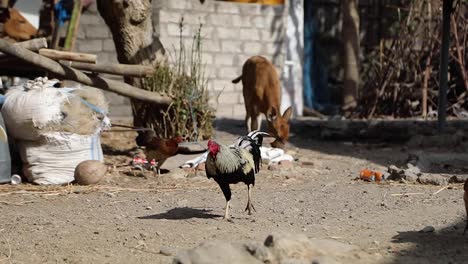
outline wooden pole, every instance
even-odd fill
[[[450,22],[450,18],[453,0],[443,0],[443,8],[442,31],[442,35],[441,56],[440,63],[439,82],[438,109],[438,128],[440,133],[444,132],[446,127],[447,96],[448,76],[448,62],[449,52]]]
[[[137,88],[124,83],[96,76],[89,76],[80,71],[59,63],[53,60],[35,53],[26,49],[12,45],[5,40],[0,39],[0,51],[19,58],[24,61],[30,63],[48,71],[64,78],[82,83],[86,85],[92,86],[138,100],[149,102],[159,105],[169,105],[171,101],[169,97]]]
[[[85,53],[80,53],[65,51],[60,51],[52,49],[40,49],[39,52],[41,55],[49,58],[55,60],[66,60],[83,62],[88,63],[96,63],[97,59],[97,55],[93,54]]]
[[[38,38],[34,39],[21,42],[14,43],[13,45],[21,47],[32,51],[36,51],[43,48],[47,48],[47,40],[44,38]],[[0,59],[8,57],[9,56],[5,54],[0,52]]]
[[[154,68],[150,66],[139,65],[125,64],[112,63],[100,64],[96,64],[84,63],[68,61],[59,61],[63,64],[76,69],[93,72],[102,73],[132,77],[145,77],[150,75],[154,72]]]

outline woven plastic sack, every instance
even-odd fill
[[[69,183],[74,180],[74,171],[76,166],[81,162],[87,160],[96,160],[103,161],[103,154],[100,141],[100,135],[97,133],[93,135],[81,135],[70,133],[51,132],[45,135],[44,138],[38,141],[19,141],[18,146],[22,161],[24,162],[23,168],[23,172],[29,182],[44,185],[60,185]]]

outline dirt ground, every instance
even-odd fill
[[[384,171],[389,164],[403,165],[411,150],[400,144],[373,144],[342,142],[323,142],[309,138],[305,133],[297,133],[291,137],[291,151],[298,160],[294,167],[271,171],[265,165],[258,177],[253,199],[257,212],[250,216],[244,212],[247,194],[245,184],[233,185],[232,222],[225,221],[221,218],[225,201],[219,187],[202,172],[187,176],[176,167],[189,157],[180,156],[168,161],[165,167],[172,170],[158,177],[128,172],[128,167],[117,167],[97,186],[38,187],[24,184],[18,186],[0,185],[0,263],[170,263],[176,251],[193,247],[207,239],[219,239],[231,241],[264,240],[267,235],[275,231],[302,233],[311,238],[327,238],[359,246],[368,253],[381,255],[381,263],[462,263],[468,261],[468,239],[462,235],[465,217],[462,186],[458,183],[435,194],[442,186],[411,185],[394,182],[372,183],[354,180],[364,167]],[[129,161],[128,149],[132,147],[133,133],[106,133],[104,139],[107,162],[121,165]],[[216,137],[227,143],[235,139],[243,129],[238,125],[227,129],[218,123]],[[434,232],[418,232],[427,226],[435,227]],[[425,149],[424,151],[458,151],[451,149]]]

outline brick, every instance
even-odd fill
[[[241,4],[239,5],[240,9],[240,13],[243,15],[261,15],[262,13],[261,9],[261,5],[257,4]]]
[[[270,55],[277,54],[283,52],[284,47],[283,46],[283,42],[279,41],[280,42],[267,43],[265,46],[265,52]]]
[[[176,1],[172,0],[168,0],[170,1],[166,1],[166,7],[172,8],[175,9],[183,9],[188,10],[192,9],[192,2],[196,2],[192,0],[178,0]]]
[[[250,19],[251,23],[251,25],[257,28],[263,29],[263,28],[267,27],[266,24],[265,17],[261,16],[255,16]]]
[[[85,31],[83,27],[84,26],[82,26],[78,28],[77,35],[77,41],[78,39],[77,43],[79,43],[79,40],[84,39],[85,39],[86,35],[85,37]]]
[[[207,39],[212,39],[213,33],[215,29],[213,26],[202,25],[201,30],[201,35],[202,41],[206,40]],[[197,34],[198,30],[200,30],[199,25],[193,27],[193,33],[194,35]]]
[[[207,79],[211,79],[216,77],[216,68],[208,66],[213,64],[211,62],[211,64],[203,62],[204,64],[203,69],[204,73],[204,77]],[[208,87],[210,87],[210,82],[208,82]]]
[[[261,33],[261,40],[264,42],[275,42],[282,41],[284,32],[279,32],[277,31],[271,32],[268,30],[262,30]]]
[[[209,53],[202,53],[202,63],[205,64],[209,65],[213,64],[213,55]]]
[[[207,22],[207,17],[208,15],[204,13],[188,12],[183,15],[184,19],[184,23],[190,24],[193,25],[206,24]]]
[[[219,13],[240,14],[240,5],[242,4],[236,3],[220,2],[216,2],[215,7],[216,12]]]
[[[243,93],[237,93],[237,104],[245,105],[244,104],[244,98]]]
[[[117,59],[117,54],[114,52],[100,52],[96,55],[98,56],[97,61],[98,59],[98,63],[114,63],[118,62]]]
[[[81,42],[79,46],[78,47],[79,52],[91,52],[93,53],[98,52],[102,50],[102,40],[99,40],[96,39],[92,40],[88,40]]]
[[[160,17],[159,19],[160,23],[179,23],[182,16],[179,12],[177,12],[166,10],[162,9],[164,10],[161,10],[159,15]]]
[[[260,34],[258,30],[257,29],[249,28],[242,28],[240,31],[240,39],[243,40],[260,40]]]
[[[217,27],[215,33],[216,36],[220,39],[231,39],[235,40],[239,39],[240,35],[240,29],[238,28],[221,27]]]
[[[114,42],[112,38],[108,38],[108,39],[103,40],[103,51],[115,51],[115,46]]]
[[[218,72],[218,78],[222,80],[231,80],[237,77],[238,68],[237,67],[233,67],[223,66],[224,67],[219,67]]]
[[[236,91],[234,89],[235,84],[232,84],[231,81],[227,80],[222,80],[214,79],[209,81],[209,90],[215,95],[217,95],[218,92],[232,92]]]
[[[217,3],[217,1],[209,0],[204,2],[206,3],[202,4],[201,5],[200,1],[196,1],[192,0],[192,11],[199,11],[206,12],[210,13],[215,12],[215,6]],[[175,0],[170,0],[173,1]]]
[[[264,49],[265,44],[260,42],[246,42],[245,41],[243,50],[245,54],[252,55],[256,55],[261,54]]]
[[[108,38],[110,37],[110,33],[108,28],[105,26],[100,26],[90,25],[86,25],[85,28],[86,37],[89,39],[101,39]]]
[[[233,113],[231,117],[238,119],[244,119],[246,114],[245,105],[243,104],[237,104],[233,106]]]
[[[207,39],[205,41],[204,39],[202,43],[203,47],[203,50],[206,51],[213,52],[217,52],[221,51],[221,48],[220,41]]]
[[[242,52],[242,43],[241,41],[229,40],[223,40],[221,43],[221,51],[224,53],[238,53]]]
[[[90,14],[84,13],[80,18],[80,24],[83,25],[98,25],[102,24],[105,25],[105,23],[100,19],[99,15],[95,14]]]
[[[233,62],[233,56],[230,54],[218,54],[214,57],[214,61],[215,65],[230,66],[234,65]]]
[[[187,26],[189,25],[184,25],[182,29],[182,33],[179,31],[181,30],[179,24],[175,23],[169,23],[168,25],[167,23],[167,28],[168,36],[179,36],[180,34],[185,37],[191,36],[191,28]]]
[[[233,26],[234,27],[240,27],[242,24],[242,17],[237,15],[223,14],[222,14],[213,13],[209,15],[208,22],[214,25],[218,25],[221,24],[224,26],[229,27]]]

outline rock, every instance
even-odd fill
[[[99,161],[95,160],[87,160],[78,164],[75,169],[74,173],[74,177],[76,182],[81,185],[88,185],[95,184],[99,183],[107,172],[107,166],[103,163]]]
[[[228,242],[214,240],[210,241],[205,241],[200,244],[196,248],[181,252],[174,258],[173,263],[178,264],[217,264],[221,263],[230,264],[259,264],[263,263],[250,254],[244,247],[238,245],[234,245]]]
[[[450,183],[464,183],[467,179],[468,181],[468,175],[456,175],[452,176],[449,180]]]
[[[442,185],[447,185],[449,182],[449,178],[444,176],[432,174],[423,174],[418,178],[418,182],[422,184]]]
[[[435,228],[432,226],[427,226],[425,227],[421,230],[418,232],[425,233],[431,233],[435,231]]]

